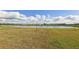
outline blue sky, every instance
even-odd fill
[[[74,15],[79,15],[79,10],[5,10],[3,11],[14,12],[19,12],[25,15],[29,16],[42,15],[49,15],[54,17],[57,16],[61,16]]]
[[[25,23],[30,24],[37,24],[35,23],[39,24],[43,23],[47,23],[51,24],[52,23],[57,23],[55,24],[61,23],[72,24],[79,23],[79,10],[1,10],[0,13],[0,22],[4,23],[2,22],[7,23],[16,23],[27,24]],[[18,12],[19,12],[19,13],[18,14]],[[48,15],[49,15],[49,16],[48,17]],[[28,17],[27,18],[27,16],[28,16]],[[47,17],[46,18],[46,16],[47,16]],[[59,18],[59,16],[60,16],[60,17]]]

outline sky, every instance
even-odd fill
[[[0,23],[8,23],[21,24],[45,24],[43,23],[52,24],[59,24],[63,23],[68,24],[74,24],[79,23],[79,10],[1,10],[0,13]]]
[[[57,16],[61,16],[74,15],[79,15],[79,10],[6,10],[4,11],[13,12],[19,12],[28,16],[43,15],[49,15],[53,17]]]

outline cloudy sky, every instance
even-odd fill
[[[59,24],[63,23],[68,24],[72,24],[79,23],[79,10],[1,10],[0,13],[0,23],[8,23],[21,24],[41,24],[45,23],[50,24]]]

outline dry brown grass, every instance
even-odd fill
[[[48,36],[45,34],[47,34],[44,30],[40,29],[42,30],[38,29],[34,29],[32,28],[28,29],[16,28],[1,28],[0,31],[0,48],[47,48],[48,47],[47,43],[48,45],[47,41],[48,42],[46,37]],[[45,38],[46,38],[46,39],[45,40]]]

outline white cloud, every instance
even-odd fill
[[[56,23],[60,23],[71,24],[79,23],[79,15],[70,15],[66,16],[62,17],[63,16],[54,17],[52,22]]]
[[[22,23],[27,17],[25,15],[21,14],[18,12],[12,12],[0,11],[0,23]]]
[[[46,15],[42,15],[28,16],[27,18],[27,15],[22,14],[18,12],[10,12],[4,11],[0,11],[0,23],[10,23],[23,24],[41,24],[45,23],[52,24],[59,24],[63,23],[68,24],[72,24],[79,23],[79,15],[71,15],[65,16],[51,17],[50,15],[44,16]]]

